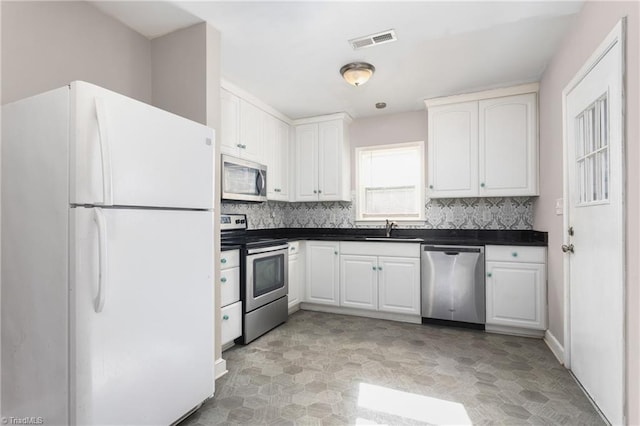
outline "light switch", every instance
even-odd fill
[[[561,198],[557,199],[556,198],[555,209],[556,215],[563,215],[563,199]]]

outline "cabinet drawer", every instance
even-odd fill
[[[237,267],[240,265],[240,257],[239,250],[230,250],[226,251],[222,251],[220,260],[222,269]]]
[[[240,270],[238,266],[233,268],[221,270],[220,277],[221,299],[221,305],[223,307],[236,302],[240,300],[240,282],[239,284]]]
[[[485,253],[485,257],[486,261],[509,262],[536,263],[546,263],[546,247],[516,246],[486,246]]]
[[[340,242],[340,253],[344,254],[370,256],[384,256],[407,257],[420,258],[420,244],[418,243],[381,242]]]
[[[242,302],[237,302],[221,309],[221,344],[224,345],[234,340],[242,335]]]

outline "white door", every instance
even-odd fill
[[[429,108],[428,115],[428,189],[427,193],[429,197],[465,197],[478,195],[478,101]]]
[[[276,162],[279,172],[278,197],[282,201],[289,201],[289,169],[290,137],[289,132],[290,126],[286,123],[276,119],[276,130],[277,152],[279,156]]]
[[[420,315],[420,258],[380,257],[378,261],[379,287],[379,310],[381,311]]]
[[[378,310],[378,273],[377,256],[341,255],[340,260],[340,305],[346,307],[374,310]]]
[[[318,126],[316,123],[297,126],[295,132],[295,142],[296,173],[295,177],[296,187],[296,201],[318,201]]]
[[[535,93],[526,94],[483,100],[479,102],[479,195],[487,197],[502,196],[520,196],[537,195],[538,157],[537,146],[537,102]]]
[[[72,402],[71,407],[72,424],[85,425],[169,425],[214,393],[213,366],[213,321],[213,213],[204,211],[177,211],[142,209],[73,208],[72,213],[72,240],[70,342],[71,366],[76,370],[71,375]]]
[[[84,82],[74,82],[71,87],[71,161],[70,166],[71,180],[70,203],[75,204],[94,204],[120,206],[169,207],[209,209],[213,208],[214,190],[214,131],[205,126],[135,100]]]
[[[622,107],[621,30],[620,25],[609,37],[584,69],[565,90],[565,169],[568,183],[565,196],[568,203],[567,230],[565,241],[569,290],[569,316],[568,327],[569,353],[568,366],[610,422],[616,424],[623,424],[624,368],[624,218],[623,214],[624,192],[624,171],[622,131],[623,126]]]

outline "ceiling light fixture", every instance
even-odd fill
[[[354,86],[359,86],[367,82],[373,74],[375,70],[374,66],[368,63],[362,62],[355,62],[344,65],[340,70],[340,73],[346,81],[350,84]]]

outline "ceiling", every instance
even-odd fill
[[[504,1],[500,2],[422,1],[330,1],[322,2],[300,1],[260,1],[103,2],[92,2],[99,8],[150,39],[205,20],[219,30],[222,36],[221,63],[223,78],[247,91],[292,119],[344,111],[356,118],[424,109],[424,99],[512,85],[540,80],[546,66],[582,5],[583,1]],[[367,61],[377,68],[370,82],[358,87],[349,86],[339,75],[341,65],[355,61]],[[395,29],[398,41],[354,51],[347,40],[389,29]],[[375,102],[387,102],[385,110],[375,110]]]

